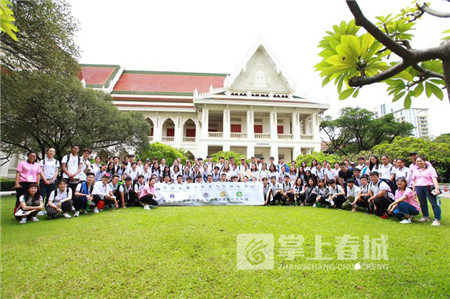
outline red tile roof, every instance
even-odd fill
[[[113,93],[133,93],[164,94],[168,95],[173,94],[192,94],[196,88],[200,92],[208,92],[211,85],[215,88],[223,87],[226,74],[192,73],[163,72],[131,71],[124,71],[114,88]]]
[[[116,65],[81,65],[82,76],[85,80],[88,87],[108,87],[110,82],[116,74],[120,67]]]

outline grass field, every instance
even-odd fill
[[[436,227],[416,222],[410,225],[401,225],[395,220],[383,220],[363,213],[308,207],[243,207],[239,206],[171,207],[159,207],[150,211],[136,208],[114,211],[105,211],[97,215],[90,214],[79,218],[48,220],[40,216],[41,222],[19,225],[12,215],[14,201],[12,197],[1,198],[1,298],[32,297],[46,298],[59,297],[113,297],[117,298],[144,297],[343,297],[396,298],[404,297],[423,298],[449,298],[450,290],[449,264],[450,199],[442,199],[442,226]],[[236,236],[243,233],[260,233],[273,234],[275,239],[275,268],[271,270],[238,270],[236,264]],[[378,239],[382,233],[388,235],[388,260],[362,260],[362,248],[356,260],[338,260],[334,249],[335,238],[348,234],[361,238],[365,235]],[[284,234],[303,234],[305,256],[289,261],[278,255],[278,237]],[[288,264],[344,265],[344,264],[382,264],[389,269],[373,270],[364,269],[320,270],[285,269],[278,266]],[[323,247],[323,255],[333,259],[329,261],[313,261],[306,258],[314,256],[316,234],[322,235],[323,242],[333,244]]]

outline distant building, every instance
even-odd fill
[[[398,102],[390,103],[383,104],[375,108],[374,112],[377,118],[379,118],[392,113],[396,121],[401,122],[406,122],[410,123],[414,126],[413,133],[414,137],[419,138],[431,138],[430,134],[430,130],[428,116],[428,112],[429,108],[423,108],[413,107],[409,109],[405,109],[402,102]]]
[[[176,147],[182,147],[197,157],[204,157],[219,151],[236,151],[248,157],[271,156],[282,157],[289,161],[301,154],[307,154],[322,149],[319,128],[322,114],[328,109],[328,105],[294,95],[294,90],[285,73],[263,45],[258,43],[245,59],[245,63],[233,74],[144,71],[129,70],[117,65],[93,65],[83,64],[81,81],[85,83],[87,88],[99,89],[111,94],[113,104],[121,110],[130,110],[142,112],[151,126],[148,136],[151,143],[157,141]]]

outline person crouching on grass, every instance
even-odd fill
[[[341,185],[336,184],[335,180],[330,180],[329,183],[329,201],[332,207],[334,206],[338,208],[338,209],[342,209],[342,204],[346,201],[345,192],[341,186]],[[346,186],[346,181],[345,184]]]
[[[156,181],[153,177],[148,184],[146,184],[140,195],[139,199],[145,210],[150,210],[150,205],[158,206],[158,202],[156,200],[156,194],[155,185]]]
[[[110,204],[111,202],[114,203],[115,207],[118,208],[119,206],[115,196],[113,194],[110,186],[108,183],[110,179],[110,178],[109,174],[104,174],[102,177],[101,181],[95,183],[94,188],[92,193],[93,195],[93,199],[96,205],[94,209],[94,213],[98,213],[103,210],[104,206]]]
[[[359,192],[359,188],[360,187],[356,186],[355,181],[353,178],[351,178],[347,180],[347,192],[346,201],[342,204],[342,208],[344,209],[348,209],[352,208],[352,212],[356,212],[356,208],[352,206]]]
[[[92,192],[93,192],[95,176],[94,173],[88,173],[86,182],[79,183],[76,188],[75,192],[75,196],[73,198],[73,204],[75,208],[76,212],[75,211],[74,217],[78,217],[81,210],[85,214],[87,214],[87,210],[93,201],[93,197]]]
[[[419,214],[420,210],[420,206],[416,199],[416,197],[414,193],[411,189],[407,187],[407,180],[403,177],[401,177],[396,180],[398,188],[396,191],[395,196],[396,200],[388,206],[388,212],[399,219],[401,224],[410,224],[414,216]],[[403,221],[402,218],[406,218]]]
[[[57,215],[62,213],[65,218],[72,218],[68,213],[73,211],[72,193],[72,189],[68,187],[68,184],[63,180],[57,181],[57,186],[55,190],[51,192],[46,208],[47,214],[49,218],[56,218]]]
[[[370,172],[370,177],[371,183],[369,189],[369,193],[371,197],[370,197],[368,201],[374,204],[375,215],[379,216],[383,219],[388,219],[389,215],[387,214],[387,210],[389,206],[395,199],[394,195],[392,193],[391,189],[387,183],[379,179],[379,173],[375,171]]]
[[[36,216],[38,212],[42,210],[43,206],[43,200],[38,191],[38,186],[36,183],[32,183],[27,186],[24,194],[19,197],[19,202],[15,210],[16,220],[20,220],[20,224],[25,224],[28,218],[35,222],[39,221]],[[19,208],[22,211],[21,216],[17,215]]]

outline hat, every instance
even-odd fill
[[[109,178],[111,177],[109,173],[104,173],[106,174],[103,174],[102,178],[106,178],[104,177]]]

